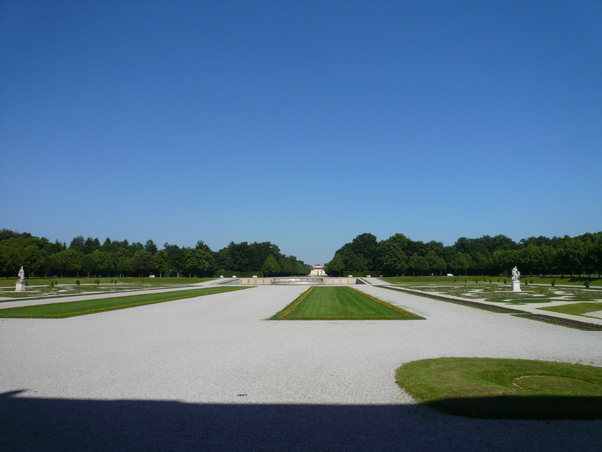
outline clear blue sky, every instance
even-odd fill
[[[0,227],[68,242],[77,236],[192,246],[201,239],[216,251],[231,242],[272,241],[284,252],[312,264],[328,262],[339,247],[366,231],[381,239],[400,232],[415,240],[436,240],[450,246],[460,237],[504,234],[516,240],[533,236],[573,236],[602,229],[602,3],[598,1],[206,1],[0,1]]]

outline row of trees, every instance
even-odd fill
[[[442,275],[446,273],[480,275],[487,274],[491,275],[504,273],[516,265],[523,274],[556,274],[563,275],[588,274],[597,273],[599,278],[602,270],[602,231],[594,234],[588,233],[575,237],[533,237],[516,242],[504,235],[489,236],[473,239],[463,237],[458,239],[453,246],[444,246],[441,242],[432,241],[425,243],[421,241],[413,241],[402,234],[396,234],[386,240],[378,241],[374,235],[367,233],[359,235],[354,239],[337,250],[333,258],[326,266],[327,274],[340,275],[353,272],[372,272],[391,276],[408,274],[417,275],[435,274]]]
[[[58,241],[52,243],[48,239],[35,237],[28,233],[20,233],[4,229],[0,233],[0,273],[4,276],[15,276],[22,265],[26,269],[28,276],[105,276],[109,277],[144,276],[151,274],[158,276],[213,276],[219,273],[238,272],[261,272],[266,275],[300,275],[309,273],[309,267],[294,256],[284,256],[277,246],[269,242],[257,243],[232,243],[215,253],[202,241],[198,241],[194,248],[181,247],[166,242],[161,250],[151,239],[144,244],[137,242],[131,244],[127,241],[113,241],[108,238],[101,244],[98,238],[78,236],[73,239],[69,245]]]

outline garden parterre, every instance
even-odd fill
[[[311,447],[317,450],[393,450],[401,444],[408,450],[473,450],[518,450],[527,443],[533,450],[562,451],[569,445],[576,450],[593,451],[600,446],[595,435],[602,427],[600,421],[575,421],[531,422],[471,420],[440,414],[416,405],[395,383],[395,369],[406,362],[445,356],[475,356],[558,361],[602,366],[601,337],[598,333],[570,329],[474,309],[371,286],[360,286],[361,291],[427,318],[419,322],[383,322],[377,321],[269,322],[264,320],[297,298],[307,288],[282,286],[232,292],[61,320],[29,319],[0,319],[0,360],[0,393],[4,395],[11,416],[3,435],[24,435],[26,425],[36,425],[36,429],[27,431],[30,438],[39,437],[42,444],[58,444],[60,437],[81,445],[103,437],[103,433],[118,445],[133,437],[137,447],[176,444],[189,438],[206,450],[235,450],[239,444],[254,444],[265,450],[278,450],[284,440],[295,450]],[[93,426],[83,429],[79,420],[93,418]],[[12,409],[20,402],[38,409]],[[168,430],[150,427],[167,426]]]

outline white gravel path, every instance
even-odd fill
[[[458,356],[539,359],[602,366],[602,334],[566,328],[409,295],[367,285],[357,285],[359,289],[427,318],[419,321],[264,321],[306,290],[307,286],[261,286],[245,290],[66,319],[0,319],[0,450],[88,450],[547,450],[599,450],[602,421],[485,421],[443,415],[417,405],[395,385],[394,372],[402,363],[425,358]]]

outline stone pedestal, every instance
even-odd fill
[[[26,290],[26,286],[24,282],[17,282],[16,285],[15,292],[25,292]]]
[[[520,281],[521,280],[513,280],[512,283],[512,291],[515,292],[521,292]]]

